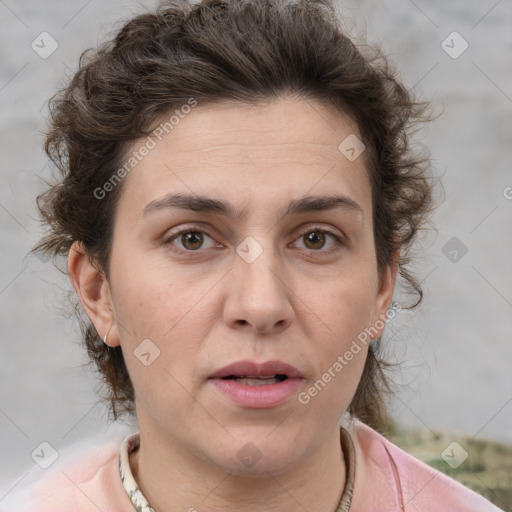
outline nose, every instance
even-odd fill
[[[259,334],[277,334],[290,326],[295,314],[292,305],[293,295],[290,283],[286,283],[286,276],[279,267],[273,251],[265,249],[261,255],[254,261],[249,263],[237,255],[235,259],[234,267],[230,274],[230,282],[224,310],[224,319],[229,328],[241,330],[249,330]]]

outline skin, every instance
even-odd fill
[[[251,409],[235,405],[208,382],[208,375],[232,362],[249,359],[261,362],[277,359],[297,367],[304,377],[299,392],[307,390],[349,347],[358,334],[375,323],[390,307],[396,275],[396,263],[378,273],[373,235],[371,189],[363,155],[351,163],[337,148],[350,133],[360,137],[357,127],[347,116],[314,102],[283,97],[258,107],[238,104],[197,105],[126,177],[116,212],[109,281],[91,262],[80,243],[74,243],[69,258],[69,275],[87,313],[102,338],[109,330],[108,345],[121,346],[135,390],[141,447],[130,459],[133,474],[151,505],[157,510],[240,511],[293,510],[300,506],[309,511],[335,511],[345,484],[345,468],[339,440],[338,421],[349,405],[362,374],[367,347],[363,348],[307,405],[299,402],[296,395],[275,408]],[[158,208],[144,215],[145,206],[171,192],[205,196],[226,201],[236,210],[247,210],[243,218],[172,208]],[[337,194],[345,196],[359,205],[361,211],[342,207],[283,217],[282,207],[294,198]],[[235,250],[247,236],[254,237],[264,252],[249,264]],[[133,352],[147,338],[160,350],[160,355],[146,367]],[[254,466],[246,467],[236,455],[246,443],[252,443],[262,456]],[[185,236],[168,240],[182,228],[195,232],[199,227],[208,233],[190,243]],[[344,237],[342,246],[329,234],[315,242],[304,235],[328,229]]]

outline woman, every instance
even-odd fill
[[[84,325],[84,343],[109,387],[112,415],[135,414],[140,429],[121,444],[82,456],[52,472],[30,492],[25,510],[179,511],[263,510],[354,511],[498,510],[481,497],[398,449],[375,430],[386,423],[384,395],[388,388],[377,348],[387,320],[402,306],[392,303],[397,273],[421,296],[420,287],[407,270],[408,250],[432,205],[427,158],[412,151],[406,134],[425,117],[425,105],[415,102],[380,55],[363,55],[342,32],[334,10],[328,1],[213,1],[172,3],[128,21],[112,41],[81,61],[81,67],[67,88],[54,100],[46,150],[63,175],[38,201],[49,232],[36,249],[51,255],[68,257],[68,274],[89,322]]]

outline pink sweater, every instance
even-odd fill
[[[351,512],[438,512],[496,512],[500,510],[482,497],[403,451],[370,428],[356,420],[349,430],[355,446],[356,456],[356,468]],[[134,512],[134,508],[122,484],[119,473],[119,444],[113,441],[67,463],[55,463],[48,474],[22,495],[27,501],[20,507],[18,498],[11,500],[8,510],[2,502],[2,510],[30,512]]]

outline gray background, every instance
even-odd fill
[[[381,45],[401,71],[404,82],[444,112],[423,134],[438,175],[442,175],[444,198],[433,219],[438,231],[426,231],[417,249],[416,273],[423,281],[425,296],[421,308],[413,312],[402,312],[387,328],[388,358],[403,363],[393,377],[401,384],[392,405],[394,417],[404,425],[448,430],[512,443],[512,279],[511,264],[512,186],[512,7],[509,1],[486,0],[477,2],[457,1],[368,0],[338,3],[344,9],[347,29],[355,36]],[[25,255],[39,235],[34,199],[52,176],[42,149],[47,100],[77,66],[78,55],[86,48],[96,46],[118,23],[156,2],[109,1],[30,1],[0,0],[0,74],[1,150],[0,223],[1,378],[0,405],[1,499],[14,486],[43,472],[31,459],[31,453],[44,440],[60,451],[90,436],[101,438],[121,435],[132,427],[107,425],[105,410],[96,397],[96,378],[86,364],[75,322],[58,312],[68,281],[48,263]],[[58,43],[57,51],[44,60],[31,47],[31,42],[46,30]],[[470,44],[463,54],[454,59],[443,50],[442,41],[455,30]],[[447,39],[453,53],[462,48],[460,39]],[[463,245],[468,251],[461,258]]]

